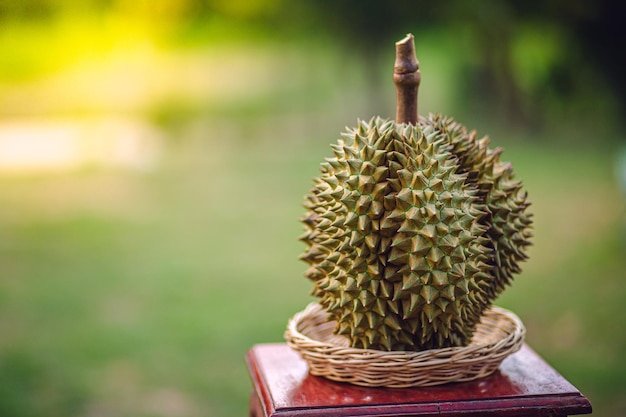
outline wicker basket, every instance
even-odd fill
[[[417,352],[397,351],[390,352],[367,349],[350,348],[347,338],[334,334],[335,322],[327,320],[327,314],[319,304],[313,302],[303,311],[298,313],[289,321],[285,335],[287,342],[308,364],[311,374],[342,382],[346,382],[362,386],[400,388],[437,385],[452,382],[470,381],[492,374],[507,356],[519,350],[523,343],[525,333],[525,329],[520,319],[509,311],[495,307],[487,310],[477,327],[471,342],[468,346],[429,350]]]

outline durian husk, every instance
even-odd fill
[[[518,263],[526,258],[524,250],[529,244],[530,215],[525,213],[528,204],[519,182],[514,181],[510,165],[499,161],[500,150],[488,149],[488,138],[476,140],[476,135],[451,119],[429,114],[415,126],[374,118],[348,130],[332,149],[335,155],[321,164],[321,175],[317,178],[305,204],[308,213],[302,218],[307,232],[301,237],[308,247],[301,258],[311,265],[304,275],[314,282],[313,293],[328,312],[331,320],[337,323],[336,332],[347,337],[353,347],[382,350],[420,350],[467,345],[483,313],[519,270]]]

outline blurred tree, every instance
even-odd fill
[[[373,73],[381,68],[377,63],[389,48],[390,44],[409,31],[416,32],[419,45],[419,34],[440,27],[467,29],[464,33],[471,37],[475,58],[458,62],[466,67],[459,72],[466,74],[465,98],[479,96],[488,108],[482,110],[501,117],[509,123],[532,129],[541,128],[546,122],[546,118],[565,107],[563,118],[571,116],[570,110],[583,113],[597,108],[597,101],[615,100],[616,114],[626,112],[626,81],[622,75],[625,45],[626,38],[620,29],[625,6],[608,0],[589,2],[582,0],[527,0],[523,1],[473,0],[450,0],[442,2],[421,2],[406,0],[393,0],[382,2],[375,0],[302,0],[299,7],[292,7],[288,12],[291,20],[302,21],[302,16],[293,17],[295,13],[305,13],[314,26],[330,31],[347,49],[356,53],[372,64],[367,66]]]
[[[151,29],[160,36],[173,37],[191,27],[203,29],[193,35],[219,32],[223,20],[242,27],[251,26],[261,28],[258,33],[275,33],[281,40],[293,33],[315,37],[320,36],[342,43],[341,50],[357,57],[372,89],[376,89],[388,77],[387,58],[393,51],[389,46],[408,32],[415,32],[418,51],[421,39],[446,30],[452,40],[443,46],[458,82],[454,87],[462,93],[461,102],[471,103],[470,111],[531,129],[539,129],[550,124],[557,125],[564,120],[579,118],[591,125],[611,121],[624,122],[621,116],[626,110],[626,81],[623,76],[626,37],[621,27],[626,8],[624,3],[602,0],[591,2],[583,0],[451,0],[435,2],[408,0],[253,0],[87,0],[79,2],[71,0],[0,0],[0,22],[23,21],[33,26],[33,21],[81,14],[125,16],[130,22],[149,22]],[[371,91],[374,104],[378,91]],[[0,25],[0,32],[11,25]],[[438,45],[438,40],[431,40],[431,44]]]

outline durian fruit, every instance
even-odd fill
[[[501,149],[490,149],[488,138],[477,139],[477,135],[452,119],[436,115],[417,117],[417,91],[420,79],[419,66],[415,58],[412,34],[396,44],[397,54],[394,76],[397,93],[396,122],[377,117],[347,130],[332,148],[334,155],[321,164],[321,175],[314,180],[314,187],[306,198],[305,233],[301,238],[308,248],[300,257],[311,265],[304,275],[314,282],[313,293],[337,324],[336,333],[346,335],[353,347],[383,350],[419,350],[467,345],[484,311],[520,271],[519,263],[527,258],[525,251],[530,242],[531,215],[526,211],[529,204],[520,182],[514,180],[511,165],[500,161]]]

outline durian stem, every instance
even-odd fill
[[[396,123],[403,123],[416,125],[418,121],[418,102],[417,100],[419,84],[421,79],[421,75],[419,69],[419,63],[415,56],[414,39],[413,34],[409,34],[404,38],[396,43],[396,59],[394,65],[394,73],[393,77],[396,88]]]

